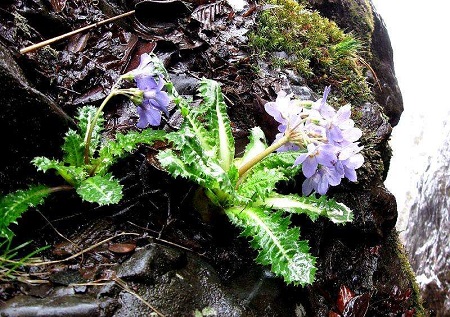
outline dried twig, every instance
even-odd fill
[[[70,32],[64,34],[32,45],[24,48],[20,49],[20,54],[25,54],[41,48],[45,46],[55,42],[71,36],[76,34],[102,25],[113,21],[121,18],[129,16],[135,13],[135,10],[133,10],[110,18],[109,18],[96,23],[92,24],[86,26]]]
[[[109,238],[103,240],[73,255],[61,260],[57,260],[42,262],[24,263],[21,265],[26,266],[40,266],[58,263],[65,262],[75,258],[102,245],[103,244],[117,237],[125,235],[131,235],[140,236],[139,234],[135,233],[121,233],[116,235]],[[7,263],[17,263],[17,261],[15,261],[7,259],[0,257],[0,261],[3,261]]]

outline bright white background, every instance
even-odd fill
[[[407,215],[417,193],[417,183],[421,175],[425,171],[429,157],[434,154],[443,137],[441,132],[444,124],[448,119],[450,108],[450,87],[449,83],[450,69],[449,59],[450,21],[450,0],[431,0],[425,1],[403,0],[372,0],[378,13],[382,16],[388,30],[394,52],[394,61],[396,73],[402,93],[405,109],[399,123],[394,129],[390,143],[393,150],[391,165],[385,185],[396,196],[398,207],[400,213],[397,228],[401,231],[407,227]]]

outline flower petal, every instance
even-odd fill
[[[157,84],[153,76],[136,76],[135,79],[136,84],[139,89],[143,91],[153,90],[157,88]]]
[[[315,174],[316,171],[318,166],[317,158],[308,156],[304,161],[302,165],[302,171],[305,177],[309,178],[310,177]]]
[[[139,115],[139,121],[137,125],[138,128],[145,128],[149,125],[155,126],[159,126],[161,121],[161,115],[160,111],[154,108],[150,105],[146,105],[142,105],[137,107],[137,111]]]

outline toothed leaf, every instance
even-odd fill
[[[38,170],[45,172],[48,170],[53,169],[70,184],[74,186],[84,180],[88,175],[84,168],[85,167],[65,166],[64,163],[57,160],[51,160],[45,157],[35,157],[31,162],[36,166]]]
[[[168,134],[167,138],[178,152],[170,150],[163,151],[158,154],[158,158],[161,164],[168,172],[174,176],[181,176],[192,180],[204,187],[210,189],[216,189],[231,193],[234,191],[234,187],[227,174],[215,159],[205,154],[204,150],[197,141],[195,134],[189,127],[185,127],[178,132]]]
[[[78,115],[75,119],[78,119],[78,126],[80,130],[82,136],[86,137],[91,125],[97,111],[97,108],[90,106],[85,106],[81,108],[80,107]],[[92,157],[101,141],[101,133],[103,129],[104,120],[102,112],[96,122],[92,134],[89,149],[90,153],[90,157]],[[83,139],[83,147],[85,144],[87,139]]]
[[[244,180],[239,186],[237,190],[238,195],[247,198],[247,201],[264,200],[275,188],[277,182],[281,180],[286,180],[285,174],[276,169],[271,169],[265,168],[254,171],[247,177]]]
[[[283,217],[281,212],[275,212],[271,213],[261,208],[255,207],[241,207],[237,206],[225,210],[232,223],[244,229],[241,235],[251,238],[251,244],[254,249],[258,250],[259,254],[256,261],[264,265],[270,265],[273,273],[282,277],[287,284],[302,285],[311,284],[314,280],[316,270],[315,265],[316,259],[309,252],[309,247],[306,241],[299,241],[299,228],[290,228],[290,221],[289,217]]]
[[[328,218],[333,222],[337,224],[341,224],[353,221],[353,213],[348,207],[341,203],[339,203],[332,199],[328,199],[324,196],[317,198],[313,195],[305,197],[296,195],[282,195],[274,193],[269,197],[264,200],[263,205],[270,208],[281,210],[292,213],[306,213],[314,222],[320,215]]]
[[[275,168],[281,171],[288,177],[292,177],[298,174],[301,170],[301,165],[294,166],[295,159],[299,156],[301,152],[288,151],[286,152],[281,152],[273,153],[269,155],[254,166],[251,170],[255,171],[255,170],[267,168],[271,169]]]
[[[95,202],[101,205],[105,205],[118,203],[122,197],[122,186],[118,181],[113,178],[111,174],[106,174],[108,175],[102,176],[97,175],[86,179],[76,188],[76,192],[79,194],[82,199],[91,202]]]
[[[64,156],[63,161],[69,165],[79,167],[84,165],[84,141],[82,137],[74,130],[70,129],[65,135],[63,148]]]
[[[199,87],[200,94],[203,99],[203,107],[210,110],[205,112],[206,122],[208,125],[207,129],[210,133],[212,138],[218,143],[216,156],[220,164],[225,171],[229,170],[232,164],[234,157],[234,139],[232,135],[231,127],[227,111],[227,107],[224,101],[219,83],[213,80],[203,79]]]
[[[51,189],[45,186],[38,185],[30,187],[28,190],[19,190],[5,196],[0,199],[0,237],[2,237],[10,240],[14,235],[12,231],[7,227],[13,223],[17,223],[17,220],[28,208],[35,207],[43,203],[45,198],[51,193]]]
[[[108,170],[118,159],[123,157],[136,150],[138,144],[143,144],[152,145],[156,140],[165,140],[165,132],[161,130],[146,129],[141,132],[135,131],[131,131],[126,134],[120,133],[116,134],[115,140],[108,140],[103,143],[99,152],[99,157],[94,161],[98,163],[96,174],[104,175]]]

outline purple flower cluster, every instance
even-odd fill
[[[278,151],[306,149],[305,153],[300,154],[295,161],[295,165],[302,164],[302,171],[306,179],[302,186],[303,195],[309,195],[314,191],[322,195],[326,193],[329,187],[338,185],[344,177],[353,182],[357,181],[356,169],[362,166],[364,159],[360,152],[362,148],[357,143],[362,134],[361,130],[354,126],[354,122],[351,118],[351,105],[345,105],[337,111],[326,102],[331,87],[326,87],[323,97],[315,102],[292,99],[292,95],[287,95],[284,91],[280,91],[275,102],[268,102],[265,106],[266,111],[280,124],[278,128],[279,132],[276,137],[275,142],[288,135],[288,142],[281,146]]]
[[[139,115],[139,121],[136,126],[139,128],[145,128],[149,125],[155,126],[159,126],[161,122],[161,112],[164,112],[168,117],[168,107],[170,100],[168,94],[163,90],[165,83],[163,76],[159,75],[157,81],[155,78],[155,68],[153,64],[152,59],[149,54],[145,53],[140,56],[140,63],[136,69],[132,70],[129,74],[135,81],[138,88],[141,92],[141,97],[140,95],[137,111]]]

